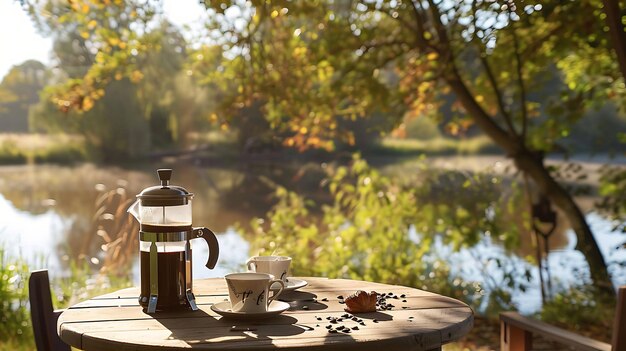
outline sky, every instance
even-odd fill
[[[47,65],[51,63],[50,53],[52,48],[52,39],[41,36],[36,30],[27,14],[21,7],[18,1],[12,0],[0,0],[0,81],[12,67],[30,59],[35,59]],[[164,14],[171,22],[178,26],[186,24],[193,25],[206,14],[204,9],[197,0],[163,0]]]

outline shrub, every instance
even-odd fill
[[[32,330],[30,326],[30,316],[28,310],[28,290],[27,278],[29,274],[29,270],[26,262],[19,258],[10,258],[5,248],[0,245],[0,320],[2,327],[0,330],[0,344],[20,345],[32,342]]]

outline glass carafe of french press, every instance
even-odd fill
[[[137,201],[127,210],[139,221],[141,288],[139,303],[149,313],[153,313],[159,310],[170,310],[184,308],[198,310],[192,288],[192,252],[190,240],[196,238],[204,238],[209,248],[209,254],[206,267],[212,269],[216,265],[219,253],[218,243],[215,234],[207,228],[202,227],[198,228],[192,226],[192,213],[191,200],[194,195],[182,187],[169,185],[172,169],[159,169],[157,173],[161,182],[161,186],[155,186],[144,189],[137,197]]]

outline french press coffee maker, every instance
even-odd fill
[[[140,230],[139,234],[140,248],[141,292],[138,303],[149,313],[154,313],[159,310],[171,310],[183,308],[198,310],[192,288],[192,252],[190,239],[203,238],[209,247],[209,254],[206,267],[210,269],[214,268],[217,262],[219,251],[218,241],[214,233],[207,228],[202,227],[196,228],[192,226],[192,213],[191,200],[194,195],[182,187],[169,185],[172,169],[158,169],[157,172],[162,185],[147,188],[137,195],[137,201],[127,210],[140,222]]]

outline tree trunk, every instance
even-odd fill
[[[571,227],[576,234],[577,238],[576,248],[585,256],[588,262],[590,270],[590,275],[597,288],[603,293],[609,296],[613,296],[615,292],[612,282],[608,273],[607,266],[591,230],[586,220],[584,215],[572,197],[549,173],[544,164],[542,159],[531,154],[525,147],[523,151],[514,156],[514,160],[517,167],[528,174],[538,186],[540,191],[545,194],[555,205],[561,209],[567,218]]]
[[[464,107],[481,129],[512,158],[519,169],[529,175],[552,202],[561,209],[568,219],[577,236],[577,247],[586,258],[590,268],[590,275],[593,282],[600,292],[609,296],[614,296],[615,292],[608,272],[606,263],[601,253],[596,241],[582,212],[571,196],[548,172],[543,162],[543,158],[534,153],[515,135],[511,135],[498,125],[484,109],[477,103],[472,94],[462,80],[460,74],[453,68],[444,78],[448,84],[455,93]]]
[[[609,38],[616,54],[619,68],[626,83],[626,32],[624,32],[624,26],[622,22],[622,18],[618,0],[603,0],[604,13],[606,14],[606,23],[609,28]]]

